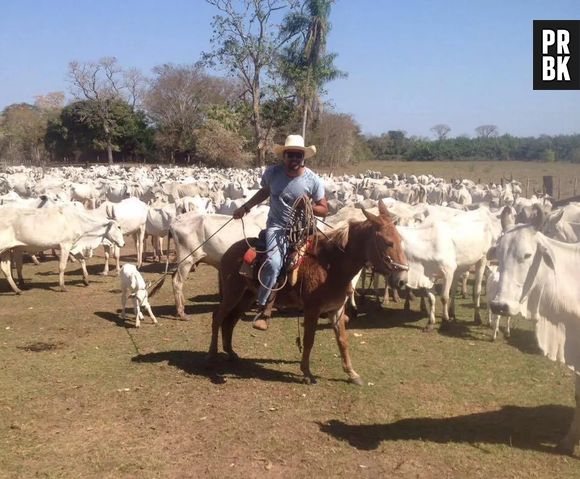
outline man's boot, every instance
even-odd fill
[[[270,295],[268,302],[263,306],[258,304],[258,311],[254,319],[252,324],[253,328],[258,330],[263,331],[267,330],[271,320],[272,312],[273,307],[276,296],[276,291],[273,291]]]

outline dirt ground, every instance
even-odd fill
[[[131,478],[268,477],[521,478],[580,478],[579,459],[558,454],[553,447],[564,434],[573,414],[573,377],[569,370],[538,355],[531,324],[522,319],[516,321],[511,337],[490,342],[490,329],[473,325],[471,300],[459,300],[458,322],[449,332],[422,333],[426,320],[415,301],[409,314],[402,311],[402,304],[379,305],[371,299],[362,306],[362,315],[348,323],[352,362],[367,384],[361,388],[346,383],[332,329],[321,319],[313,353],[312,369],[319,379],[317,386],[302,385],[295,339],[297,326],[295,315],[277,316],[267,333],[256,332],[247,321],[239,323],[233,343],[242,360],[229,364],[222,355],[214,372],[206,370],[204,360],[209,343],[211,313],[217,305],[217,272],[203,264],[186,283],[188,323],[175,320],[171,281],[150,301],[161,325],[155,327],[147,317],[138,330],[133,327],[132,310],[126,323],[120,320],[119,278],[98,276],[103,259],[97,256],[88,261],[92,285],[83,287],[79,264],[68,264],[68,293],[57,292],[57,263],[50,256],[40,266],[24,265],[28,289],[20,297],[10,293],[5,279],[0,278],[0,478]],[[576,165],[517,164],[511,162],[494,164],[436,165],[393,163],[358,165],[359,170],[382,168],[386,173],[428,171],[444,176],[491,177],[510,174],[540,178],[546,169],[571,181],[580,171]],[[163,266],[147,263],[143,269],[146,279],[156,280]],[[133,255],[122,259],[134,262]]]
[[[426,320],[414,303],[412,313],[403,313],[400,305],[380,306],[371,299],[363,307],[364,313],[349,324],[352,362],[367,384],[362,388],[346,384],[333,334],[326,320],[321,320],[314,350],[313,369],[320,379],[316,386],[301,384],[295,316],[274,319],[269,332],[255,332],[247,322],[241,322],[235,333],[235,346],[242,359],[233,365],[221,357],[215,372],[206,371],[203,360],[209,343],[211,312],[217,304],[216,270],[202,265],[186,284],[190,322],[175,321],[170,281],[151,302],[161,324],[157,328],[147,319],[135,330],[131,314],[126,323],[121,322],[118,278],[92,275],[89,288],[82,285],[79,264],[69,265],[67,293],[57,292],[56,262],[50,258],[39,266],[25,264],[25,275],[30,289],[19,297],[9,292],[5,280],[0,285],[0,477],[148,478],[153,477],[388,477],[414,478],[519,477],[579,477],[579,459],[557,454],[552,447],[564,433],[572,415],[573,377],[567,369],[538,355],[529,323],[518,321],[509,340],[490,341],[490,330],[472,324],[470,300],[460,300],[460,321],[448,334],[421,332]],[[144,268],[146,279],[157,279],[161,266],[148,263]],[[98,273],[101,257],[90,259],[89,273]]]

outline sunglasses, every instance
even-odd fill
[[[301,159],[304,157],[304,153],[300,152],[295,152],[289,151],[291,152],[286,152],[286,157],[289,159]]]

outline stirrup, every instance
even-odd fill
[[[254,317],[252,321],[252,326],[253,328],[258,330],[263,331],[267,330],[270,325],[271,321],[271,317],[265,316],[264,314],[266,306],[259,306],[258,312],[257,313]],[[265,321],[266,325],[266,327],[265,328],[257,326],[257,322],[259,321],[261,320]]]

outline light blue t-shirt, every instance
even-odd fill
[[[291,215],[293,205],[297,198],[306,195],[315,202],[322,200],[325,194],[324,186],[322,181],[318,175],[308,168],[306,168],[302,175],[297,177],[290,177],[286,175],[284,165],[280,164],[270,166],[266,169],[262,177],[261,186],[270,189],[270,208],[267,223],[267,227],[286,227]]]

